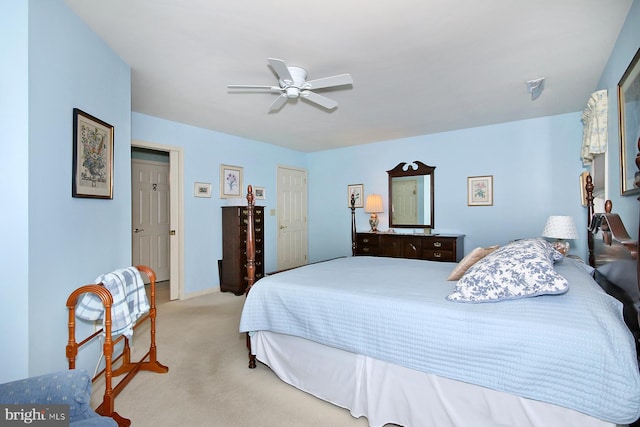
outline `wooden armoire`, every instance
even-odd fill
[[[223,206],[222,211],[222,236],[223,254],[220,266],[220,289],[224,292],[232,292],[237,295],[243,295],[247,286],[246,268],[247,260],[246,252],[247,210],[246,206]],[[256,253],[255,260],[255,280],[264,276],[264,206],[255,206],[254,216]]]

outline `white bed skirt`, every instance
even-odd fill
[[[380,427],[390,423],[408,427],[448,427],[495,427],[499,426],[524,427],[615,427],[615,425],[566,408],[528,399],[470,384],[424,373],[364,356],[347,352],[296,337],[263,331],[252,335],[251,347],[258,360],[270,367],[283,381],[328,402],[348,409],[355,418],[366,416],[371,427]]]

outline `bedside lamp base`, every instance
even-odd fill
[[[570,247],[570,245],[568,241],[561,240],[557,240],[552,243],[552,244],[554,248],[555,249],[562,254],[566,256],[568,255]]]
[[[379,221],[376,213],[372,213],[370,217],[369,222],[371,229],[370,231],[372,232],[376,232],[378,231],[377,228]]]

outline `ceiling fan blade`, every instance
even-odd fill
[[[283,81],[288,84],[293,83],[293,79],[287,66],[285,62],[279,59],[272,58],[268,58],[269,63],[276,73],[279,79]]]
[[[277,86],[255,85],[227,85],[227,89],[243,90],[260,91],[265,91],[277,93],[281,92],[283,90]]]
[[[353,80],[350,74],[341,74],[339,75],[306,81],[304,87],[304,88],[309,89],[318,89],[336,86],[348,85],[353,83]]]
[[[305,90],[300,92],[300,97],[323,107],[330,110],[336,108],[338,104],[337,102],[321,95],[315,93],[309,90]]]
[[[288,98],[286,94],[281,94],[283,95],[278,96],[276,100],[269,106],[268,111],[271,112],[277,111],[281,109],[286,103],[288,100]]]

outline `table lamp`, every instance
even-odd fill
[[[556,239],[553,243],[553,247],[564,255],[568,254],[570,246],[569,242],[565,240],[578,239],[578,234],[574,219],[570,216],[550,216],[547,220],[546,224],[542,233],[542,237]]]
[[[371,214],[369,221],[371,228],[370,232],[377,232],[378,220],[377,214],[383,212],[383,208],[381,195],[377,194],[372,194],[367,196],[365,207],[365,212]]]

